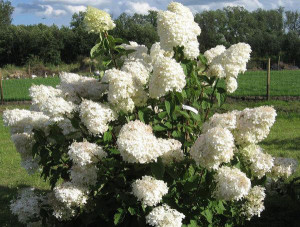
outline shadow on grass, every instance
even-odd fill
[[[18,187],[8,188],[10,187],[0,186],[0,226],[10,227],[11,226],[17,227],[22,226],[17,220],[17,217],[13,215],[12,214],[10,211],[10,201],[16,197],[20,188],[29,187],[28,185],[19,185]]]
[[[300,201],[294,200],[290,196],[284,195],[286,196],[274,196],[270,197],[270,196],[265,199],[265,210],[261,214],[260,218],[256,217],[252,218],[250,222],[246,222],[245,226],[248,227],[300,227]]]
[[[287,150],[300,150],[300,137],[295,137],[297,138],[281,139],[277,139],[269,140],[261,142],[262,145],[271,146],[275,148],[276,149],[283,149],[283,148]]]
[[[17,217],[12,214],[10,210],[10,201],[16,198],[18,194],[18,191],[23,188],[30,187],[32,187],[28,185],[22,184],[15,187],[9,188],[11,187],[0,186],[0,226],[3,227],[23,227],[23,225],[18,222]]]

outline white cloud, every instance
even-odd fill
[[[52,16],[57,22],[57,18],[61,18],[62,23],[67,25],[68,24],[72,14],[81,11],[85,10],[88,5],[104,10],[112,14],[115,19],[117,17],[124,12],[132,14],[134,13],[147,14],[148,10],[165,10],[167,6],[172,0],[28,0],[21,3],[17,4],[15,14],[34,14],[38,16],[46,16],[50,19]],[[242,6],[248,10],[252,11],[258,8],[269,9],[275,9],[281,6],[285,6],[285,10],[294,10],[299,9],[299,0],[200,0],[175,0],[189,7],[194,13],[206,10],[212,10],[221,9],[227,6]]]
[[[256,10],[258,8],[264,8],[263,4],[258,0],[237,0],[239,1],[235,1],[226,3],[224,3],[225,8],[227,6],[241,6],[251,11],[254,10]]]
[[[52,16],[56,17],[65,15],[67,12],[64,10],[58,9],[54,9],[52,6],[48,5],[40,5],[41,7],[44,11],[41,11],[36,14],[40,16],[45,16],[52,17]]]
[[[128,6],[128,10],[127,8],[126,12],[130,13],[147,14],[149,10],[153,10],[157,11],[158,9],[155,7],[150,6],[147,2],[132,2],[130,1],[125,4]]]
[[[72,14],[77,13],[81,11],[85,11],[87,7],[83,5],[74,6],[72,5],[68,5],[64,6],[67,10],[69,12]]]
[[[61,5],[65,4],[72,5],[100,5],[106,3],[113,3],[113,1],[105,0],[40,0],[40,2],[43,2],[48,4],[52,3]]]

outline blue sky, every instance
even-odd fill
[[[13,16],[13,24],[32,24],[43,23],[48,25],[55,24],[59,26],[64,25],[69,25],[73,13],[85,10],[88,5],[90,5],[106,11],[116,17],[123,12],[126,12],[131,14],[138,13],[146,14],[148,10],[165,10],[170,0],[150,0],[146,1],[142,0],[128,0],[130,1],[122,0],[11,0],[12,4],[15,8]],[[258,8],[269,9],[274,9],[283,6],[287,10],[296,10],[300,11],[300,0],[177,0],[187,6],[194,12],[200,12],[204,10],[211,10],[222,8],[228,6],[242,6],[251,11]]]

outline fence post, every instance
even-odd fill
[[[29,62],[28,69],[28,77],[31,78],[31,71],[30,64]]]
[[[3,106],[4,102],[3,92],[2,79],[2,74],[0,70],[0,83],[1,97],[1,103]]]
[[[270,63],[270,58],[268,59],[267,72],[267,100],[270,100],[270,67],[271,61]]]

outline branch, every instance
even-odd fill
[[[109,52],[111,56],[113,63],[116,69],[118,69],[118,67],[115,59],[113,53],[113,51],[109,45]],[[108,42],[109,42],[108,38],[108,34],[106,30],[104,34],[104,35]]]
[[[219,81],[219,77],[216,81],[216,83],[213,89],[213,91],[210,96],[210,99],[211,107],[207,109],[204,120],[204,123],[206,121],[211,108],[213,107],[213,101],[214,95],[217,85]]]

